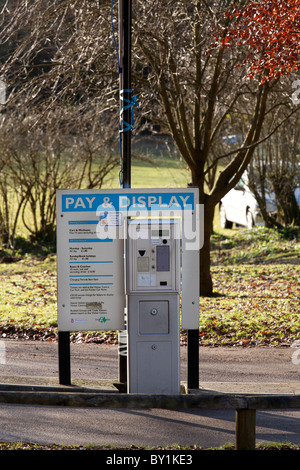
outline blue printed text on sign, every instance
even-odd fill
[[[145,193],[123,194],[111,194],[107,195],[99,194],[92,195],[88,194],[72,194],[62,195],[62,212],[71,212],[106,211],[148,210],[184,210],[186,209],[193,210],[195,206],[194,195],[193,193],[175,193],[167,192],[165,193],[153,193],[149,194]]]

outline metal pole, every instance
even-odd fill
[[[199,329],[189,330],[187,332],[187,379],[188,389],[199,389]]]
[[[120,52],[120,92],[121,120],[120,127],[122,143],[122,184],[123,188],[131,188],[131,102],[132,93],[131,88],[131,35],[132,9],[131,0],[119,0],[119,30]]]
[[[59,370],[59,383],[63,385],[71,385],[71,377],[70,354],[70,332],[60,331],[58,333],[58,348]]]
[[[132,9],[131,0],[119,0],[119,52],[120,68],[119,72],[120,78],[120,118],[121,152],[122,153],[121,182],[123,188],[130,188],[131,186],[131,99],[131,37]],[[119,354],[119,371],[120,391],[126,391],[127,385],[127,344],[122,345],[122,354]],[[119,338],[126,338],[126,332],[119,331]]]

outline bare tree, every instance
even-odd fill
[[[135,2],[138,6],[135,16],[135,47],[139,65],[144,64],[139,75],[139,83],[147,93],[144,97],[145,106],[153,111],[150,115],[155,123],[160,125],[163,132],[170,132],[191,173],[191,185],[199,188],[200,203],[204,205],[204,244],[200,254],[201,261],[200,290],[202,295],[212,295],[213,287],[210,270],[210,240],[215,207],[220,200],[239,180],[249,163],[260,139],[263,122],[268,109],[267,100],[276,82],[260,84],[259,81],[246,79],[244,68],[238,67],[247,53],[241,48],[236,50],[213,46],[214,33],[223,34],[230,22],[230,17],[223,14],[229,8],[232,2],[228,1],[218,1],[184,0],[176,1],[168,0],[162,3],[152,0]],[[216,146],[221,137],[235,130],[237,119],[243,119],[244,129],[241,141],[232,152],[216,154]]]
[[[1,76],[6,80],[8,96],[1,125],[2,147],[0,151],[5,157],[5,170],[3,182],[12,181],[20,194],[18,216],[22,216],[23,223],[33,237],[47,238],[53,234],[55,227],[55,193],[57,188],[90,188],[101,187],[104,179],[119,162],[119,155],[115,152],[118,142],[118,116],[115,110],[118,106],[116,73],[111,72],[112,55],[108,40],[103,41],[111,27],[107,10],[100,2],[83,0],[45,2],[44,0],[34,0],[30,2],[20,0],[6,3],[3,12],[6,19],[0,34],[2,42],[11,53],[2,56]]]
[[[249,169],[251,189],[254,191],[267,226],[289,225],[291,224],[300,225],[300,208],[296,199],[296,189],[300,187],[300,159],[299,155],[300,151],[299,113],[295,113],[283,124],[278,129],[268,140],[258,147]],[[266,195],[267,187],[273,192],[277,206],[277,211],[276,218],[269,215],[266,210]],[[264,130],[268,134],[271,120],[282,120],[282,114],[279,118],[276,114],[271,117],[267,117],[265,121]],[[286,114],[291,113],[292,104],[288,103],[282,110]]]

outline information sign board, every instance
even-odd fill
[[[68,331],[119,330],[124,328],[125,291],[124,286],[124,218],[142,216],[151,217],[164,216],[171,217],[186,214],[195,213],[198,193],[193,187],[185,189],[133,189],[111,190],[57,190],[57,249],[58,327],[59,331]],[[191,256],[191,250],[197,251],[199,247],[199,236],[192,233],[192,221],[188,221],[188,235],[183,237],[186,242],[184,253],[188,249]],[[199,310],[196,304],[194,308],[197,317]],[[197,259],[190,257],[191,261],[197,265]],[[191,266],[193,277],[195,281],[195,269]],[[194,293],[198,304],[197,288]],[[188,325],[192,324],[189,318]]]

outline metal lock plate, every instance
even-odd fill
[[[156,334],[169,334],[169,301],[139,301],[139,334],[147,335]]]

